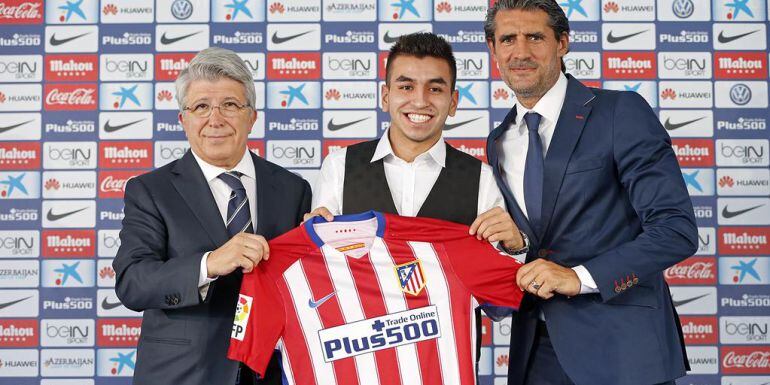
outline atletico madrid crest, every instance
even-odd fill
[[[413,260],[414,261],[399,265],[394,267],[400,285],[403,292],[413,295],[419,295],[422,290],[425,286],[425,278],[420,259]]]

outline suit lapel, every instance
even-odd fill
[[[492,168],[494,176],[498,186],[504,197],[508,207],[508,209],[517,225],[533,242],[537,242],[538,236],[531,227],[526,217],[523,213],[508,186],[503,180],[501,173],[502,166],[499,161],[499,157],[497,151],[497,142],[515,120],[517,113],[515,105],[509,112],[501,124],[490,133],[487,143],[487,149],[488,161]]]
[[[546,156],[544,172],[542,218],[545,220],[540,239],[544,238],[552,218],[556,200],[563,181],[564,176],[569,160],[582,133],[585,124],[591,111],[591,106],[587,104],[596,96],[590,90],[568,74],[568,86],[564,103]]]
[[[257,225],[255,229],[256,234],[262,235],[266,238],[269,239],[278,234],[267,234],[266,231],[273,228],[270,224],[270,218],[274,218],[277,213],[273,213],[273,209],[279,206],[277,200],[281,198],[277,187],[273,182],[272,173],[265,161],[249,150],[255,169],[256,183]]]
[[[171,181],[177,191],[194,214],[213,242],[217,247],[225,243],[229,238],[220,213],[207,182],[205,179],[201,170],[194,158],[191,151],[189,149],[186,154],[177,162],[172,170],[175,176]]]

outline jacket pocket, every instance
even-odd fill
[[[637,285],[620,294],[606,302],[607,304],[614,305],[640,306],[654,308],[659,308],[660,306],[658,299],[658,294],[654,288],[640,285]]]
[[[587,159],[582,159],[570,161],[564,174],[571,174],[594,170],[598,169],[603,167],[603,160],[600,158],[591,158]]]
[[[162,338],[150,336],[142,336],[141,339],[148,343],[157,343],[175,345],[191,345],[191,339],[179,338]]]

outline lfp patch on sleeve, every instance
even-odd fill
[[[231,337],[238,340],[243,341],[252,305],[253,298],[245,295],[239,294],[234,320]]]

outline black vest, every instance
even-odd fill
[[[481,161],[456,149],[447,143],[445,165],[416,216],[445,220],[470,225],[478,215],[478,198]],[[371,162],[379,140],[373,140],[349,146],[346,153],[342,209],[343,214],[351,214],[371,210],[394,214],[398,214],[385,176],[383,160]]]

